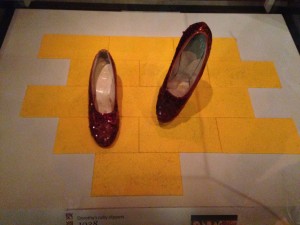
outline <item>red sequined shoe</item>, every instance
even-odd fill
[[[117,100],[116,83],[116,71],[114,62],[110,54],[107,50],[101,50],[95,57],[91,70],[89,82],[89,126],[91,134],[99,146],[103,147],[107,147],[111,145],[115,139],[118,132],[119,126],[119,117]]]
[[[212,35],[210,30],[206,23],[200,22],[191,25],[184,31],[177,48],[170,67],[159,92],[156,107],[156,113],[159,122],[164,123],[169,122],[175,118],[180,112],[192,94],[202,75],[209,56],[212,42]]]

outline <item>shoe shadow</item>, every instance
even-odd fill
[[[123,106],[122,108],[123,92],[123,86],[121,77],[118,74],[116,75],[117,79],[116,85],[117,87],[117,98],[118,106],[119,116],[122,115],[122,110]]]

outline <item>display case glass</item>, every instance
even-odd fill
[[[299,224],[300,206],[300,129],[299,86],[300,62],[297,48],[282,14],[254,13],[219,13],[137,10],[112,11],[108,10],[42,9],[35,3],[44,1],[30,1],[15,9],[0,51],[1,170],[0,199],[2,224],[170,224]],[[175,119],[166,124],[159,123],[156,116],[156,103],[159,90],[167,73],[182,34],[190,25],[202,21],[208,25],[212,34],[211,51],[200,81],[183,109]],[[113,58],[116,68],[116,89],[120,120],[119,132],[114,143],[108,148],[97,145],[90,133],[88,122],[88,89],[90,73],[94,57],[102,49],[107,49]],[[228,1],[238,7],[264,7],[265,1],[246,2],[242,1]],[[205,1],[187,1],[185,5],[212,4],[225,4],[225,0],[212,3]],[[175,7],[168,2],[159,1],[156,5]],[[124,3],[110,2],[110,7],[119,6]],[[140,2],[126,2],[136,7]],[[144,7],[155,2],[145,1]]]

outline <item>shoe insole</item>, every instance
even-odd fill
[[[196,34],[190,41],[184,49],[180,56],[180,58],[176,61],[167,85],[168,90],[174,95],[178,97],[182,97],[188,93],[190,89],[193,85],[199,73],[202,66],[206,50],[207,45],[206,44],[206,39],[205,35],[201,34]]]
[[[95,71],[96,86],[95,87],[96,91],[95,96],[96,109],[101,113],[108,113],[112,112],[114,108],[115,98],[115,84],[113,70],[112,66],[113,65],[101,62],[97,64]]]
[[[170,93],[177,97],[182,97],[186,94],[187,94],[190,88],[194,83],[197,77],[202,65],[204,57],[200,58],[197,58],[196,54],[190,51],[183,51],[181,55],[181,56],[178,69],[168,82],[167,87]]]

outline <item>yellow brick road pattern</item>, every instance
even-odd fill
[[[38,57],[44,60],[59,59],[70,59],[70,67],[66,86],[28,86],[21,112],[22,117],[58,117],[59,119],[54,149],[54,154],[95,154],[94,172],[91,190],[91,196],[183,195],[179,153],[219,153],[300,154],[300,139],[292,118],[255,118],[247,88],[282,88],[273,62],[241,61],[235,38],[214,38],[210,57],[202,79],[191,98],[177,119],[168,125],[160,126],[155,118],[155,107],[158,90],[165,76],[180,38],[168,38],[90,36],[49,34],[43,37]],[[87,108],[88,104],[87,89],[90,70],[94,56],[101,49],[108,49],[115,60],[118,77],[118,103],[120,107],[121,122],[119,134],[114,145],[108,149],[103,149],[96,145],[89,133]]]

